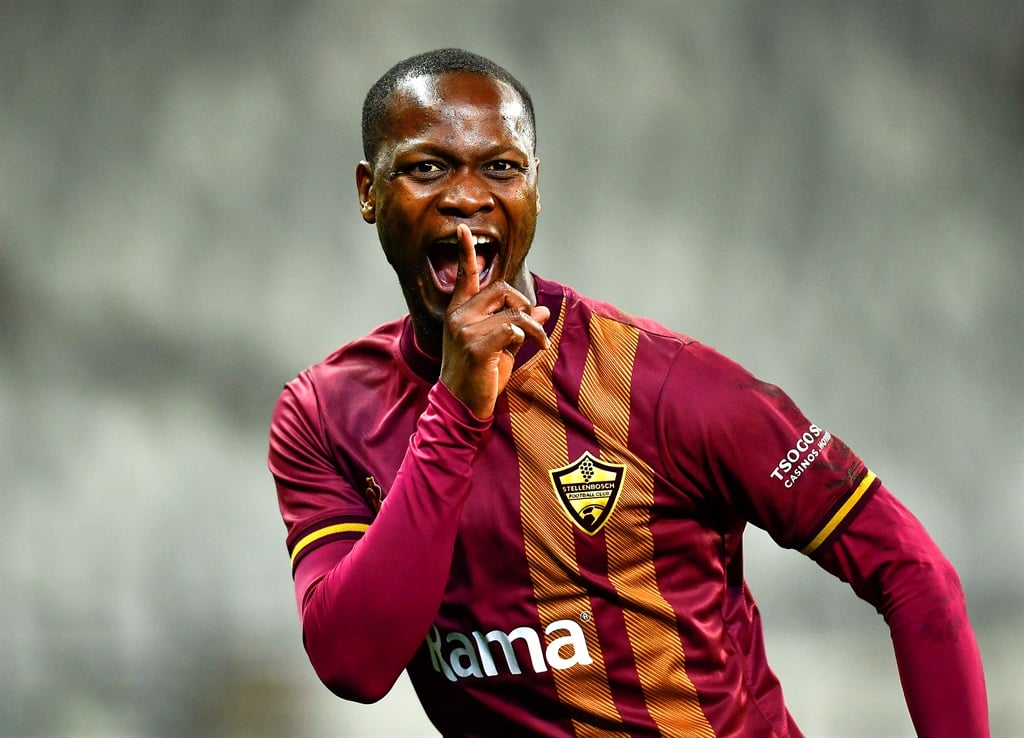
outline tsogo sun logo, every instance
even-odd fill
[[[607,521],[612,512],[623,483],[625,466],[605,462],[593,456],[588,450],[568,466],[549,471],[557,497],[571,520],[581,529],[591,535],[597,533]]]

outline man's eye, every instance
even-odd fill
[[[398,167],[393,173],[392,177],[407,175],[417,178],[422,178],[429,179],[443,173],[445,170],[444,166],[439,162],[426,160],[413,163]]]
[[[496,160],[485,165],[485,170],[495,174],[506,176],[524,171],[524,169],[513,161],[505,160]]]

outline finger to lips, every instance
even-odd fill
[[[464,224],[458,224],[456,232],[459,249],[459,267],[454,291],[449,306],[449,315],[461,314],[463,305],[482,292],[486,292],[488,307],[484,303],[477,308],[484,310],[487,317],[474,326],[463,325],[460,332],[486,330],[495,320],[507,322],[507,350],[514,354],[527,338],[534,340],[543,348],[548,348],[549,341],[541,323],[549,319],[550,311],[545,307],[532,305],[527,297],[502,280],[490,283],[485,290],[481,290],[479,278],[479,264],[470,228]]]
[[[459,248],[457,276],[451,302],[452,306],[459,305],[480,292],[477,258],[471,232],[468,226],[461,224],[457,226],[457,239]]]

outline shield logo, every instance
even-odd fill
[[[568,516],[581,529],[592,536],[601,529],[611,514],[623,483],[625,466],[604,462],[585,451],[579,458],[567,466],[549,471],[556,494]]]

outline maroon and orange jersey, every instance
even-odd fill
[[[491,422],[479,423],[437,384],[440,363],[417,350],[408,318],[385,325],[304,372],[284,390],[272,424],[270,457],[303,608],[318,585],[328,588],[380,523],[379,540],[390,535],[387,554],[374,561],[375,577],[346,595],[344,606],[358,612],[364,598],[388,597],[394,609],[424,601],[430,616],[379,635],[380,643],[364,644],[366,668],[404,638],[420,643],[407,668],[430,720],[446,735],[800,735],[784,705],[779,684],[766,663],[758,612],[742,576],[742,533],[748,521],[766,530],[779,544],[817,557],[873,496],[880,482],[840,440],[806,418],[785,394],[699,342],[577,294],[561,284],[536,279],[538,302],[551,308],[548,350],[525,345]],[[428,526],[446,567],[438,604],[413,584],[398,592],[388,589],[400,567],[431,569],[429,543],[416,544],[419,525]],[[403,495],[386,518],[392,492]]]

